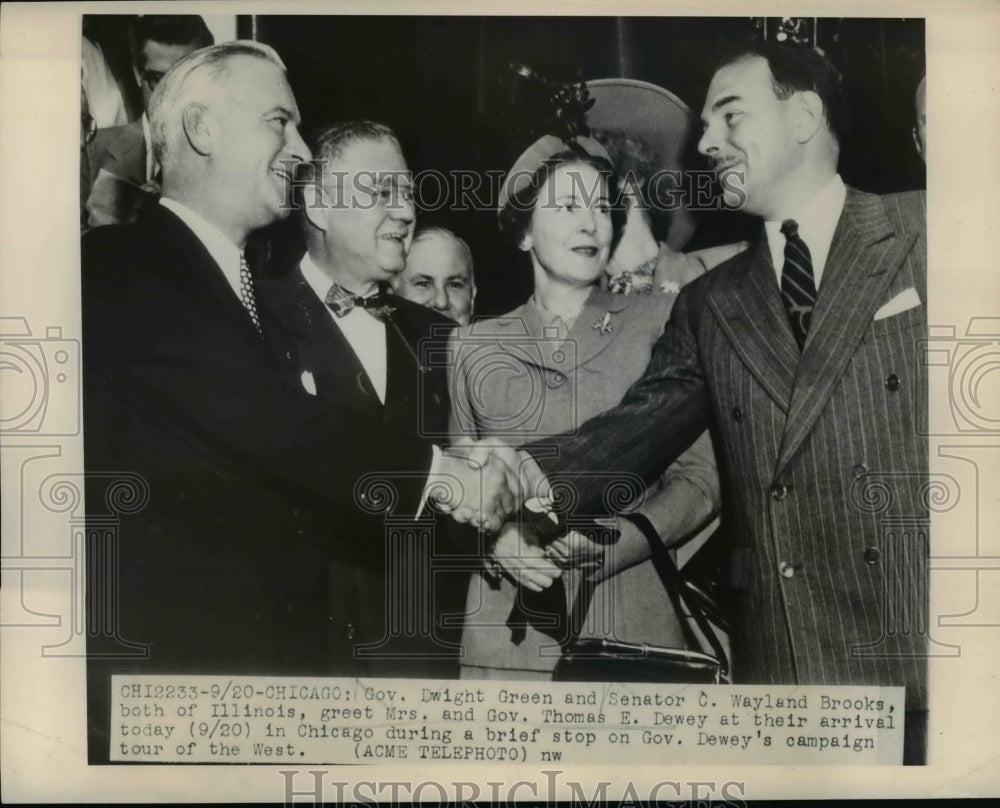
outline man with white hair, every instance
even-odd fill
[[[319,395],[298,361],[294,345],[258,303],[244,248],[250,234],[288,215],[295,167],[311,157],[298,132],[299,112],[282,63],[272,48],[252,42],[229,42],[189,54],[166,73],[150,101],[152,145],[163,171],[162,200],[134,223],[90,230],[82,242],[86,494],[90,510],[88,601],[88,654],[90,761],[107,761],[111,673],[362,675],[368,670],[355,651],[361,629],[358,617],[333,606],[353,603],[347,581],[334,593],[326,573],[330,559],[340,557],[379,559],[383,543],[357,541],[357,536],[385,529],[387,515],[417,513],[432,482],[435,500],[460,519],[497,529],[499,511],[516,503],[517,480],[501,461],[480,450],[474,463]],[[120,521],[113,535],[96,524],[105,525],[108,513]],[[434,459],[441,476],[427,477]]]
[[[415,233],[404,270],[392,279],[391,284],[397,295],[439,312],[462,325],[471,323],[476,292],[471,251],[465,241],[449,230],[437,226],[421,228]]]

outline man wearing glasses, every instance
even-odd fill
[[[92,189],[86,203],[86,223],[91,227],[133,221],[143,205],[159,196],[159,168],[153,160],[147,111],[150,98],[159,81],[174,63],[195,50],[214,44],[213,36],[199,15],[139,15],[133,22],[129,34],[133,73],[143,97],[143,113],[140,119],[129,124],[98,130],[88,149]]]

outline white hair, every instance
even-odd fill
[[[287,68],[271,46],[249,40],[236,40],[196,50],[175,63],[158,84],[151,98],[148,111],[153,155],[166,172],[176,160],[179,145],[183,138],[183,111],[193,101],[207,101],[209,93],[224,74],[229,60],[237,56],[250,56],[272,62],[284,72]]]

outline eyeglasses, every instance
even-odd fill
[[[140,79],[147,87],[152,92],[165,75],[165,71],[155,71],[146,69],[140,72]]]

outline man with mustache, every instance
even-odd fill
[[[311,156],[298,131],[299,112],[281,60],[271,47],[239,40],[200,50],[175,63],[159,84],[150,102],[151,143],[163,173],[162,198],[135,223],[93,229],[82,240],[85,451],[88,515],[88,705],[90,762],[108,761],[110,677],[115,673],[283,675],[354,675],[368,672],[355,650],[365,627],[348,592],[332,592],[327,566],[332,557],[380,564],[385,543],[368,540],[395,515],[417,515],[429,493],[459,519],[499,529],[499,512],[517,505],[517,483],[503,462],[480,450],[476,462],[433,447],[431,441],[313,393],[293,343],[258,301],[244,247],[250,234],[289,215],[294,170]],[[405,226],[392,231],[401,252]]]
[[[722,62],[711,81],[702,114],[704,130],[698,147],[720,174],[723,186],[743,194],[746,210],[763,219],[759,242],[683,288],[646,372],[615,408],[535,452],[545,471],[577,485],[581,513],[600,511],[602,493],[590,472],[596,468],[654,478],[707,427],[712,428],[720,458],[724,512],[734,536],[729,569],[735,595],[734,682],[758,684],[906,686],[905,763],[923,763],[927,713],[926,662],[928,585],[926,383],[918,342],[926,333],[926,224],[923,192],[875,196],[846,187],[836,170],[845,127],[840,78],[832,64],[811,49],[782,43],[748,47]],[[910,531],[887,530],[894,518],[916,526]]]

